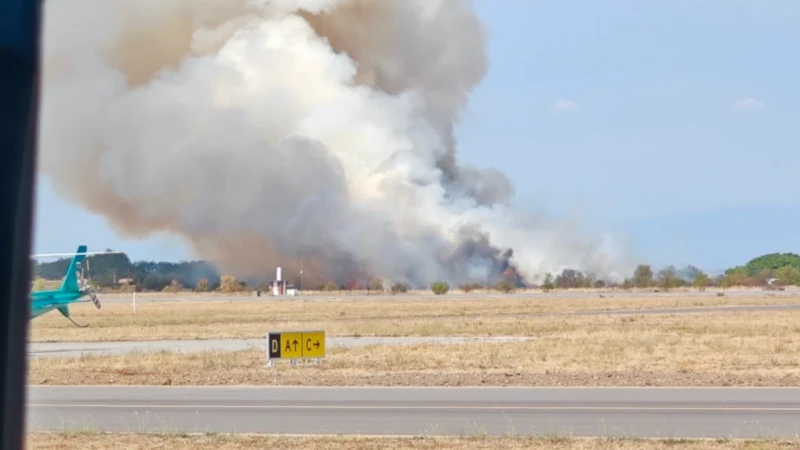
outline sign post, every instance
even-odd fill
[[[298,360],[305,359],[315,359],[318,365],[325,356],[325,350],[326,344],[324,331],[295,331],[291,332],[268,332],[266,337],[267,351],[267,366],[273,366],[273,360],[290,359],[292,365],[296,365]]]

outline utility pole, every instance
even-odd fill
[[[301,252],[301,259],[300,278],[300,284],[299,289],[302,294],[303,291],[302,287],[303,271],[303,256]]]

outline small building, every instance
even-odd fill
[[[274,280],[270,282],[269,286],[271,294],[275,296],[281,296],[286,295],[287,285],[285,281],[278,280]]]
[[[287,291],[289,287],[288,283],[284,280],[281,279],[281,267],[278,267],[276,271],[276,280],[270,281],[269,286],[270,292],[275,296],[280,296],[287,295]],[[289,295],[294,295],[293,293]]]

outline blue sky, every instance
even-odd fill
[[[611,1],[475,0],[477,12],[490,28],[490,72],[477,89],[457,131],[462,162],[501,169],[514,181],[519,203],[542,206],[555,211],[580,211],[597,231],[609,228],[631,234],[642,259],[655,264],[694,263],[710,269],[722,269],[768,251],[800,251],[800,182],[800,90],[796,87],[800,66],[796,56],[800,37],[800,2],[788,0],[748,1],[725,0]],[[35,252],[73,252],[79,240],[94,248],[123,248],[135,259],[179,259],[192,257],[180,243],[165,236],[134,243],[117,237],[103,219],[61,202],[43,179],[37,197],[39,216],[59,218],[37,223]],[[63,228],[66,220],[81,226],[74,231]]]

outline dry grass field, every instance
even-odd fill
[[[104,449],[195,450],[239,450],[262,449],[280,450],[311,449],[327,450],[338,449],[364,450],[378,448],[388,450],[410,449],[415,450],[486,450],[491,449],[522,450],[731,450],[780,450],[797,449],[800,445],[798,441],[752,440],[674,440],[616,439],[601,438],[593,439],[576,439],[561,437],[469,436],[393,437],[378,437],[318,436],[302,437],[216,434],[209,435],[66,433],[28,433],[26,448],[33,449],[64,450],[78,448],[90,450]]]
[[[329,336],[401,336],[538,335],[551,324],[565,322],[565,318],[552,316],[543,320],[536,317],[519,318],[518,315],[535,315],[584,311],[732,305],[759,305],[800,303],[800,296],[770,296],[765,294],[746,297],[648,297],[602,298],[596,294],[582,298],[524,299],[496,297],[477,299],[466,299],[446,296],[435,299],[363,300],[341,299],[320,301],[316,300],[283,299],[278,301],[228,300],[183,301],[139,303],[134,314],[131,304],[107,302],[99,311],[91,304],[79,304],[71,307],[72,315],[77,322],[90,324],[89,328],[77,328],[55,311],[32,321],[31,341],[100,341],[186,339],[259,338],[268,330],[304,328],[324,329]]]
[[[247,289],[242,291],[230,292],[211,291],[207,292],[198,292],[191,290],[180,291],[174,294],[168,291],[154,292],[140,292],[136,295],[140,298],[164,297],[166,295],[174,295],[180,297],[202,296],[207,297],[254,297],[254,290]],[[559,289],[551,292],[557,292],[580,295],[595,296],[599,293],[614,295],[615,293],[646,294],[661,291],[657,288],[632,288],[628,289],[616,288],[571,288],[569,289]],[[316,290],[305,288],[302,293],[305,297],[326,297],[335,296],[344,298],[349,297],[371,295],[385,295],[392,293],[389,291],[368,291],[364,289],[342,290],[334,291]],[[484,287],[467,292],[457,288],[452,287],[446,295],[450,297],[456,297],[473,294],[497,295],[501,292],[493,288]],[[103,288],[100,294],[105,298],[125,298],[130,297],[132,289],[117,289]],[[752,292],[759,287],[735,286],[724,288],[708,288],[703,292]],[[431,289],[411,289],[401,295],[406,296],[412,296],[416,297],[433,295]],[[680,287],[671,289],[672,293],[698,293],[699,289],[692,287]],[[517,289],[513,292],[520,294],[540,294],[545,292],[537,288]],[[800,286],[785,286],[783,290],[791,292],[800,292]],[[62,281],[48,281],[47,288],[57,288]]]
[[[318,366],[291,367],[286,364],[266,368],[264,351],[185,353],[142,353],[65,358],[59,357],[30,360],[29,382],[35,384],[275,385],[518,385],[578,386],[593,385],[616,386],[797,386],[800,382],[800,312],[735,312],[677,315],[600,316],[512,318],[506,317],[441,319],[434,321],[411,320],[399,323],[388,320],[348,323],[322,322],[340,333],[354,330],[375,333],[410,330],[420,334],[484,334],[488,330],[502,334],[527,334],[535,336],[531,341],[500,343],[427,344],[410,346],[378,345],[352,349],[328,348],[328,359]]]

